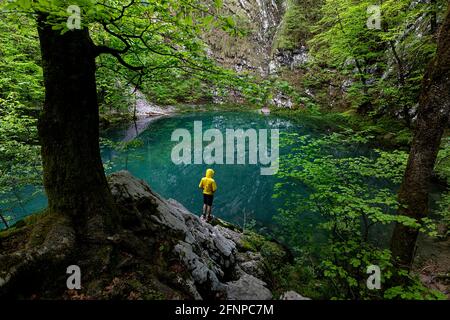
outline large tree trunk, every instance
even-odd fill
[[[44,184],[49,203],[49,208],[52,212],[70,216],[79,236],[96,238],[93,230],[105,234],[114,227],[115,207],[106,179],[99,151],[99,113],[96,92],[95,67],[95,48],[87,29],[69,31],[62,35],[59,31],[52,30],[52,26],[46,23],[46,17],[42,14],[38,19],[38,29],[42,56],[45,86],[45,104],[39,120],[38,130],[42,147],[42,156],[44,172]]]
[[[438,48],[436,56],[428,67],[423,81],[416,129],[408,163],[403,182],[399,192],[399,201],[401,205],[399,214],[414,218],[419,220],[428,214],[428,195],[430,179],[434,168],[442,136],[449,119],[450,101],[450,5],[449,10],[441,28],[438,38]],[[394,230],[391,245],[393,256],[397,258],[397,262],[400,267],[410,268],[413,262],[418,233],[417,229],[407,227],[401,224],[397,224]]]

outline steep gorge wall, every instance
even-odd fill
[[[237,26],[245,31],[245,35],[236,37],[232,36],[221,30],[213,29],[204,36],[206,41],[209,45],[213,56],[219,63],[227,67],[230,67],[237,71],[253,71],[263,75],[267,75],[269,71],[269,67],[272,56],[273,41],[282,20],[284,13],[284,6],[285,0],[225,0],[222,10],[224,14],[232,15],[237,23]]]
[[[239,28],[245,31],[245,36],[232,36],[221,30],[214,29],[203,36],[210,47],[211,54],[220,64],[238,71],[252,71],[263,76],[276,73],[283,67],[293,68],[304,63],[308,60],[308,52],[306,43],[310,36],[310,25],[317,19],[316,15],[321,4],[322,0],[224,0],[222,14],[233,16]]]

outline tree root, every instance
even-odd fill
[[[19,292],[18,283],[22,283],[28,279],[42,279],[46,278],[46,272],[50,272],[58,265],[66,261],[75,248],[76,236],[70,218],[62,217],[49,217],[49,219],[44,219],[35,226],[26,246],[18,251],[8,254],[0,255],[0,296],[9,296],[15,291]],[[32,236],[39,233],[42,239],[38,240]],[[41,233],[43,229],[47,230],[43,238]]]

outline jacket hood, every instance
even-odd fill
[[[215,171],[211,169],[207,169],[206,173],[206,177],[209,178],[213,178],[215,172],[213,172]]]

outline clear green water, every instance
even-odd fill
[[[138,139],[142,141],[143,145],[127,152],[120,152],[109,150],[102,151],[104,161],[112,161],[112,168],[107,171],[128,170],[134,175],[148,182],[153,189],[164,197],[176,199],[192,212],[196,214],[201,214],[203,202],[202,193],[198,186],[200,180],[204,175],[207,168],[214,168],[218,189],[214,199],[213,214],[229,221],[240,225],[244,225],[244,216],[246,221],[254,220],[266,226],[271,224],[273,216],[276,212],[281,200],[272,198],[274,185],[278,179],[273,176],[262,176],[260,171],[261,165],[203,165],[175,165],[171,160],[172,148],[178,143],[170,141],[172,133],[175,129],[183,128],[193,133],[194,121],[202,121],[203,131],[213,128],[219,130],[225,135],[225,129],[279,129],[280,133],[287,132],[301,132],[305,134],[311,134],[313,129],[305,125],[295,125],[290,121],[272,116],[265,116],[250,112],[239,112],[215,113],[211,112],[185,115],[161,119],[154,122],[144,132],[139,135]],[[115,130],[106,135],[115,140],[128,135],[125,131]],[[280,149],[280,158],[289,150]]]
[[[214,201],[213,214],[241,226],[247,221],[256,220],[260,225],[268,227],[272,224],[272,218],[282,203],[283,199],[272,199],[274,186],[278,179],[274,176],[261,176],[260,171],[260,165],[175,165],[171,160],[172,148],[178,143],[171,141],[172,132],[176,129],[183,128],[193,132],[194,121],[202,121],[204,131],[211,128],[218,129],[225,134],[225,129],[280,129],[280,134],[294,132],[315,136],[326,130],[318,123],[309,123],[306,119],[303,124],[293,123],[288,120],[273,116],[266,116],[251,112],[210,112],[184,115],[159,119],[147,125],[138,124],[140,133],[135,137],[136,133],[132,125],[124,128],[115,128],[103,133],[102,137],[115,141],[139,139],[142,143],[139,147],[124,151],[119,151],[106,147],[102,147],[102,157],[107,167],[107,173],[125,169],[129,171],[134,175],[144,180],[157,192],[167,198],[174,198],[195,214],[201,214],[203,200],[198,185],[207,168],[212,168],[216,171],[215,179],[218,185],[218,189]],[[2,206],[3,212],[12,217],[11,223],[19,220],[46,207],[47,203],[45,195],[33,186],[19,192],[20,204],[16,199]],[[280,148],[280,157],[286,156],[291,150]],[[304,194],[307,190],[296,190]]]
[[[215,179],[219,187],[214,200],[213,214],[242,227],[245,222],[256,220],[260,232],[273,226],[273,217],[286,199],[273,199],[274,186],[278,181],[276,176],[263,176],[260,171],[261,165],[175,165],[171,159],[172,148],[178,143],[171,141],[172,132],[177,129],[186,129],[192,133],[195,121],[202,121],[204,131],[212,128],[218,129],[225,135],[225,129],[279,129],[281,135],[292,132],[317,137],[329,131],[323,123],[312,122],[307,117],[301,122],[294,122],[275,116],[266,116],[251,112],[209,112],[193,114],[181,115],[156,120],[150,123],[140,123],[119,128],[115,128],[102,133],[102,137],[116,142],[138,140],[142,142],[135,148],[120,151],[107,147],[102,147],[101,153],[108,173],[126,169],[137,177],[146,181],[153,189],[164,197],[176,199],[194,214],[200,215],[203,202],[202,193],[197,187],[207,168],[215,169]],[[11,217],[10,224],[47,207],[47,201],[43,192],[38,188],[30,186],[22,190],[16,191],[5,199],[0,199],[0,211],[5,215]],[[293,192],[308,196],[308,191],[300,183]],[[305,215],[305,223],[317,223],[318,217]],[[293,150],[280,147],[280,158],[289,154]],[[365,147],[355,153],[371,156],[371,150]],[[381,232],[388,232],[384,228],[376,238],[388,239],[387,235],[382,236]],[[430,200],[432,206],[436,199],[434,194]],[[353,155],[355,150],[348,150]],[[4,226],[0,222],[0,230]]]
[[[154,121],[135,138],[136,133],[132,125],[122,128],[115,128],[103,133],[102,137],[115,141],[138,139],[143,142],[141,146],[125,151],[119,151],[106,147],[102,147],[102,157],[107,167],[107,173],[126,169],[134,175],[146,181],[153,189],[164,197],[176,199],[192,212],[199,215],[202,209],[202,192],[198,188],[199,181],[204,175],[207,168],[213,168],[216,173],[214,177],[218,185],[218,190],[215,196],[213,211],[215,215],[242,226],[245,221],[255,220],[263,226],[269,226],[272,222],[272,217],[276,212],[283,199],[272,199],[274,185],[277,181],[276,176],[261,176],[260,171],[260,165],[175,165],[171,160],[172,148],[178,143],[170,141],[172,133],[175,129],[183,128],[193,132],[194,121],[202,121],[204,131],[211,128],[219,129],[225,134],[225,129],[279,129],[281,135],[285,132],[294,132],[315,135],[321,131],[320,126],[309,124],[294,124],[288,120],[273,116],[266,116],[251,112],[209,112],[175,116]],[[12,217],[10,224],[45,208],[47,204],[46,196],[42,192],[31,186],[18,194],[20,203],[13,194],[10,202],[1,205],[2,212]],[[280,148],[280,158],[290,151]]]

